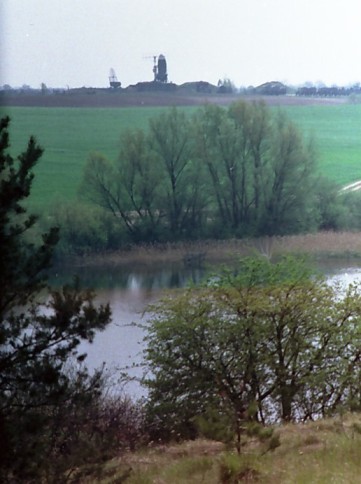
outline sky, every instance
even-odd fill
[[[152,81],[153,55],[165,54],[169,80],[178,84],[189,81],[206,81],[216,84],[218,80],[228,78],[237,86],[256,86],[268,81],[279,81],[294,85],[300,85],[306,82],[345,85],[361,82],[361,0],[78,0],[0,0],[0,85],[8,84],[15,88],[25,84],[38,89],[43,82],[49,87],[107,87],[110,68],[114,69],[123,87],[142,81]]]

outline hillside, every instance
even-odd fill
[[[199,440],[170,445],[157,445],[132,453],[128,453],[105,464],[102,469],[97,468],[97,482],[102,483],[152,484],[197,484],[202,483],[213,484],[220,483],[227,484],[245,482],[253,482],[278,484],[305,483],[360,483],[361,465],[359,453],[361,441],[361,415],[351,414],[344,417],[338,417],[302,424],[288,424],[275,429],[280,435],[280,446],[272,451],[265,451],[264,446],[251,439],[244,445],[241,457],[220,442],[205,440]],[[94,469],[87,469],[80,482],[87,483],[94,482]]]

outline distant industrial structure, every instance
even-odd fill
[[[168,82],[167,65],[165,57],[163,54],[158,55],[160,56],[155,55],[149,56],[144,56],[144,59],[153,59],[153,67],[152,69],[154,78],[153,81],[155,82],[166,83]]]
[[[139,90],[147,90],[147,85],[150,90],[156,90],[163,89],[161,86],[163,85],[165,90],[174,86],[165,86],[168,82],[167,64],[165,56],[161,53],[159,56],[155,55],[149,56],[145,56],[144,59],[153,59],[153,65],[152,69],[153,75],[153,81],[149,82],[145,81],[138,82],[137,86],[139,87]],[[109,84],[111,88],[119,88],[121,84],[116,75],[115,70],[111,67],[109,75]],[[149,86],[153,84],[153,87]]]
[[[166,60],[164,55],[160,54],[158,58],[158,62],[154,65],[153,69],[154,75],[154,81],[157,82],[166,83],[168,82],[167,65]]]
[[[109,77],[109,81],[110,87],[115,88],[117,88],[121,86],[121,82],[118,81],[116,74],[113,68],[110,69]]]

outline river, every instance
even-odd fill
[[[87,365],[91,370],[105,364],[110,373],[117,374],[119,369],[126,369],[127,374],[135,379],[127,385],[126,390],[132,397],[137,398],[145,393],[137,380],[143,374],[140,365],[142,358],[143,341],[144,332],[138,325],[146,322],[146,317],[142,314],[149,304],[158,300],[170,290],[184,287],[188,284],[198,282],[208,273],[212,272],[211,268],[201,267],[190,268],[177,264],[160,267],[156,269],[144,268],[125,269],[121,266],[87,267],[57,269],[56,273],[51,277],[51,283],[56,286],[69,282],[74,272],[79,276],[83,286],[93,288],[96,293],[96,302],[101,303],[109,302],[112,310],[112,322],[106,330],[97,334],[92,344],[82,344],[81,350],[87,353]],[[359,261],[348,261],[342,260],[318,264],[318,269],[324,273],[331,283],[337,281],[346,285],[361,278],[361,267]]]

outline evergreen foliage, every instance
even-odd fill
[[[65,407],[84,408],[100,393],[101,372],[96,372],[91,378],[81,363],[86,356],[77,352],[81,341],[92,341],[96,331],[104,329],[110,321],[110,309],[108,305],[96,307],[93,300],[95,296],[89,291],[81,291],[77,281],[72,285],[53,291],[46,287],[46,270],[50,267],[52,253],[58,240],[58,229],[54,228],[43,234],[40,244],[31,240],[31,232],[37,223],[37,218],[27,213],[25,202],[30,193],[33,177],[32,170],[42,154],[42,150],[32,136],[29,141],[26,150],[15,159],[9,153],[9,117],[0,120],[0,332],[0,432],[1,436],[0,467],[0,478],[2,482],[39,482],[50,469],[55,467],[66,448],[58,445],[65,439],[60,417]],[[71,357],[78,368],[71,375],[68,371]]]

